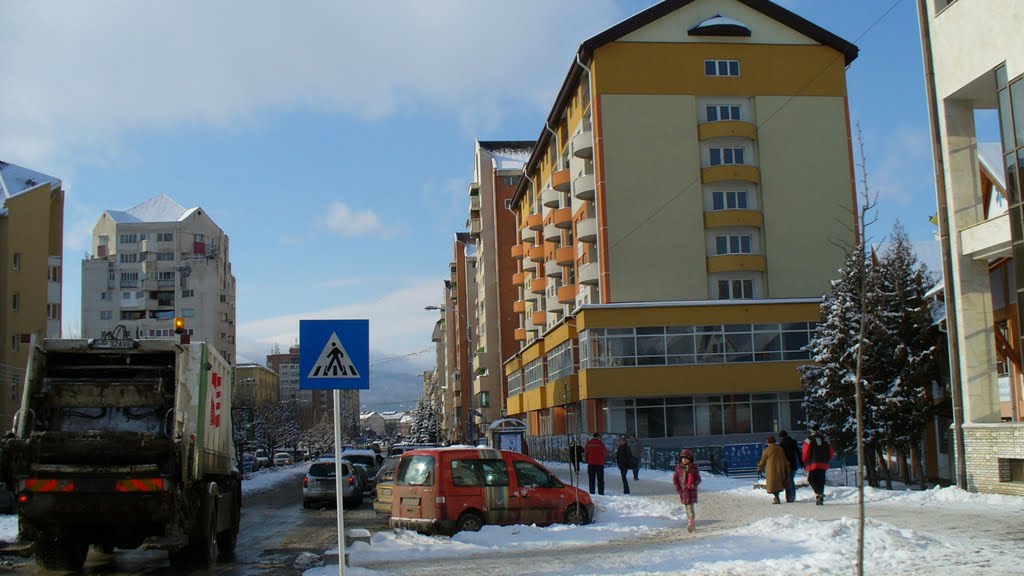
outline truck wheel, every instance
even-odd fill
[[[217,540],[216,542],[219,554],[218,559],[221,561],[229,561],[233,558],[237,543],[240,526],[240,499],[239,501],[240,490],[236,490],[229,493],[235,498],[235,504],[233,508],[231,527],[217,535]]]
[[[45,538],[37,541],[35,545],[36,563],[45,570],[79,572],[84,565],[89,548],[88,544],[79,541],[63,538],[57,539]]]
[[[193,550],[196,566],[203,569],[211,566],[216,560],[218,556],[218,539],[216,531],[216,507],[212,496],[208,496],[203,507],[203,518],[190,545]]]

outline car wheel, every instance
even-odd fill
[[[484,520],[480,515],[474,512],[466,512],[460,516],[456,525],[455,532],[477,532],[484,526]]]
[[[567,510],[565,514],[565,524],[576,525],[584,525],[590,523],[586,509],[582,506],[577,504],[572,504]]]

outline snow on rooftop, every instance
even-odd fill
[[[51,176],[44,174],[13,164],[0,161],[0,203],[42,184],[49,183],[53,186],[61,186],[61,180]],[[5,212],[0,208],[0,213]]]
[[[978,156],[980,161],[996,180],[997,185],[1003,190],[1006,190],[1005,170],[1002,162],[1003,152],[1001,144],[996,142],[980,142],[978,145]]]
[[[161,193],[131,208],[124,213],[140,222],[172,222],[177,221],[184,217],[189,211],[165,194]]]
[[[522,170],[526,163],[529,159],[533,149],[506,149],[493,152],[493,165],[495,170]]]
[[[749,30],[749,27],[745,24],[737,20],[719,15],[717,15],[701,22],[696,26],[690,29],[692,30],[698,28],[717,26],[737,26]]]

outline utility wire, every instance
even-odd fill
[[[703,180],[699,174],[695,179],[642,220],[621,238],[609,247],[609,251],[616,247],[626,240],[633,234],[685,193]],[[755,129],[759,130],[769,122],[781,111],[796,98],[821,78],[844,55],[840,54],[826,65],[814,78],[788,99],[766,119],[758,124]],[[856,43],[869,33],[889,15],[903,0],[897,0],[886,10],[863,32],[852,42]]]

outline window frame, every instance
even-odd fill
[[[740,60],[736,59],[708,59],[704,61],[704,73],[706,77],[740,77],[742,74]]]

